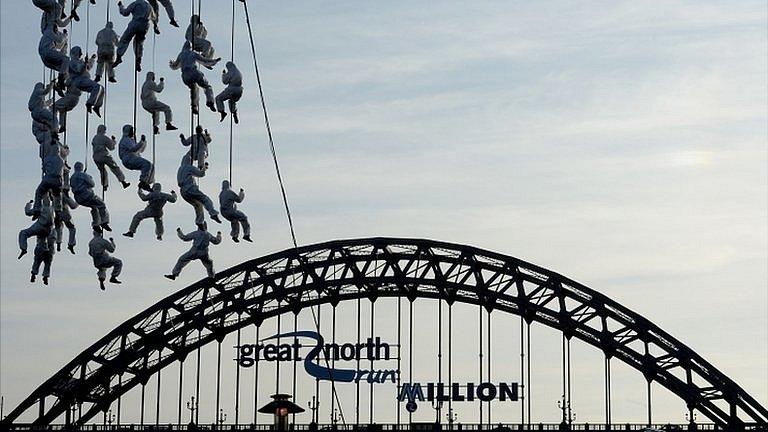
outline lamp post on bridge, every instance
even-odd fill
[[[219,429],[223,424],[226,421],[227,415],[224,411],[223,408],[220,408],[219,412],[216,419],[217,425],[217,429]]]
[[[274,430],[279,431],[288,431],[288,415],[304,412],[305,410],[290,400],[291,395],[278,393],[271,396],[273,400],[268,403],[258,410],[258,412],[268,414],[273,414],[274,418]]]
[[[685,418],[688,423],[688,430],[691,431],[697,431],[698,429],[696,422],[697,416],[692,407],[689,407],[689,412],[685,414]]]
[[[563,395],[561,400],[557,402],[558,408],[562,411],[562,415],[561,422],[559,426],[559,430],[563,431],[567,431],[572,430],[573,423],[576,417],[576,413],[572,410],[571,406],[570,401],[566,401],[565,395]]]
[[[189,424],[194,424],[195,413],[199,408],[199,402],[195,400],[195,396],[191,396],[190,401],[186,401],[186,407],[187,409],[190,413],[190,419]]]
[[[312,418],[311,423],[317,424],[318,420],[317,415],[319,404],[315,396],[313,396],[311,401],[308,402],[308,406],[309,408],[312,412]]]
[[[446,417],[448,422],[449,430],[453,430],[453,425],[459,416],[456,414],[451,406],[449,406],[448,411],[446,414]]]

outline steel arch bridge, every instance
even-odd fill
[[[691,410],[697,410],[719,426],[733,431],[749,424],[768,426],[768,411],[745,390],[688,347],[640,315],[597,292],[559,274],[512,257],[468,246],[420,239],[370,238],[334,241],[290,249],[242,263],[174,293],[130,319],[90,346],[37,388],[6,417],[5,422],[13,423],[28,411],[38,408],[34,424],[46,426],[77,403],[84,407],[78,423],[83,424],[108,408],[113,401],[137,385],[146,384],[152,375],[212,341],[222,341],[227,334],[284,313],[297,313],[303,308],[361,298],[373,300],[382,297],[427,298],[478,305],[487,309],[519,315],[528,323],[536,322],[561,331],[568,340],[574,337],[602,350],[607,357],[618,359],[642,373],[648,382],[657,382],[682,399]]]

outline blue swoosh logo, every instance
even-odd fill
[[[324,339],[319,333],[310,331],[298,331],[280,334],[269,337],[263,340],[276,339],[282,337],[304,337],[316,340],[316,344],[308,354],[304,361],[304,367],[308,374],[320,380],[336,381],[341,382],[353,382],[357,374],[357,370],[345,369],[332,369],[320,366],[314,362],[325,345]]]

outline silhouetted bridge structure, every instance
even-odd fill
[[[664,387],[684,402],[691,420],[701,416],[701,422],[675,426],[682,430],[766,430],[768,411],[745,390],[688,347],[644,317],[601,294],[562,275],[512,257],[468,246],[418,239],[372,238],[334,241],[290,249],[239,264],[166,297],[105,335],[38,387],[11,412],[0,426],[21,430],[31,427],[45,429],[56,422],[86,430],[186,430],[186,415],[182,420],[182,391],[179,383],[178,422],[166,428],[160,424],[160,404],[156,406],[155,421],[144,419],[144,394],[151,377],[157,376],[157,395],[161,390],[160,372],[177,363],[182,377],[186,356],[198,352],[198,382],[200,347],[217,343],[220,363],[223,338],[247,327],[259,327],[267,319],[288,315],[295,317],[302,311],[318,309],[320,305],[331,305],[334,314],[340,302],[357,301],[366,300],[373,306],[379,298],[397,298],[398,341],[401,321],[400,301],[411,307],[415,299],[432,299],[448,306],[449,316],[446,327],[451,341],[451,308],[456,302],[478,306],[480,354],[487,350],[488,378],[491,366],[491,335],[483,333],[483,316],[490,320],[493,314],[512,314],[520,317],[520,423],[503,426],[502,430],[641,430],[648,427],[665,428],[652,418],[651,383]],[[531,418],[530,355],[530,328],[533,322],[562,332],[563,348],[562,422],[547,425]],[[601,424],[576,424],[571,413],[570,344],[573,338],[594,346],[604,354],[605,388],[605,421]],[[614,424],[611,405],[611,360],[619,360],[642,374],[647,384],[647,420],[646,424]],[[337,430],[424,430],[410,424],[398,401],[397,424],[381,424],[375,429],[360,419],[358,397],[357,416],[335,426]],[[121,418],[121,397],[134,388],[141,390],[141,427]],[[479,403],[479,424],[462,424],[462,430],[497,430],[490,404]],[[269,430],[268,426],[223,426],[224,430]],[[242,423],[240,399],[236,399],[233,422]],[[209,430],[198,411],[194,417],[201,429]],[[107,424],[106,413],[116,412],[115,424]],[[375,420],[372,386],[370,417]],[[310,430],[310,425],[295,425],[295,430]],[[479,374],[484,377],[482,355]],[[448,382],[453,382],[448,364]],[[241,386],[238,366],[237,387]],[[219,411],[218,395],[215,414]]]

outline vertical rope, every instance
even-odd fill
[[[111,70],[111,63],[108,68],[103,71],[105,74],[103,82],[104,82],[104,99],[103,103],[102,124],[106,127],[107,122],[108,102],[108,94],[109,74],[109,70]],[[110,6],[111,0],[107,0],[106,11],[106,22],[110,21]],[[102,200],[106,202],[106,191],[102,186]],[[97,63],[99,60],[97,57]]]
[[[137,127],[137,112],[138,90],[138,72],[135,68],[136,64],[134,64],[134,80],[133,115],[133,123],[132,123],[134,134],[134,138],[137,142],[139,138]]]
[[[91,2],[87,1],[85,3],[85,59],[86,67],[88,64],[89,57],[88,47],[90,46],[91,36]],[[88,171],[88,137],[90,133],[88,129],[88,126],[91,114],[86,108],[85,113],[85,151],[84,162],[85,170]]]
[[[90,1],[86,1],[86,28],[85,51],[85,59],[86,67],[89,60],[89,53],[90,31]],[[84,164],[84,168],[87,172],[88,165],[89,145],[89,123],[90,111],[86,109],[85,122],[85,147]]]
[[[258,65],[253,35],[248,11],[247,0],[243,2],[249,35],[251,48],[261,103],[264,115],[264,120],[268,135],[270,147],[279,184],[288,221],[294,247],[297,247],[297,244],[294,227],[285,189],[277,158],[276,151],[272,134],[264,95]]]
[[[229,127],[229,178],[230,184],[232,184],[233,172],[233,113],[230,112]],[[232,0],[231,34],[231,40],[230,59],[234,64],[235,41],[235,27],[236,5],[236,0]]]
[[[399,395],[401,386],[401,350],[402,346],[401,341],[401,324],[402,298],[398,296],[397,301],[397,347],[398,351],[397,356],[397,391]],[[396,418],[398,431],[401,423],[401,409],[402,401],[398,397],[397,406],[397,413]]]

